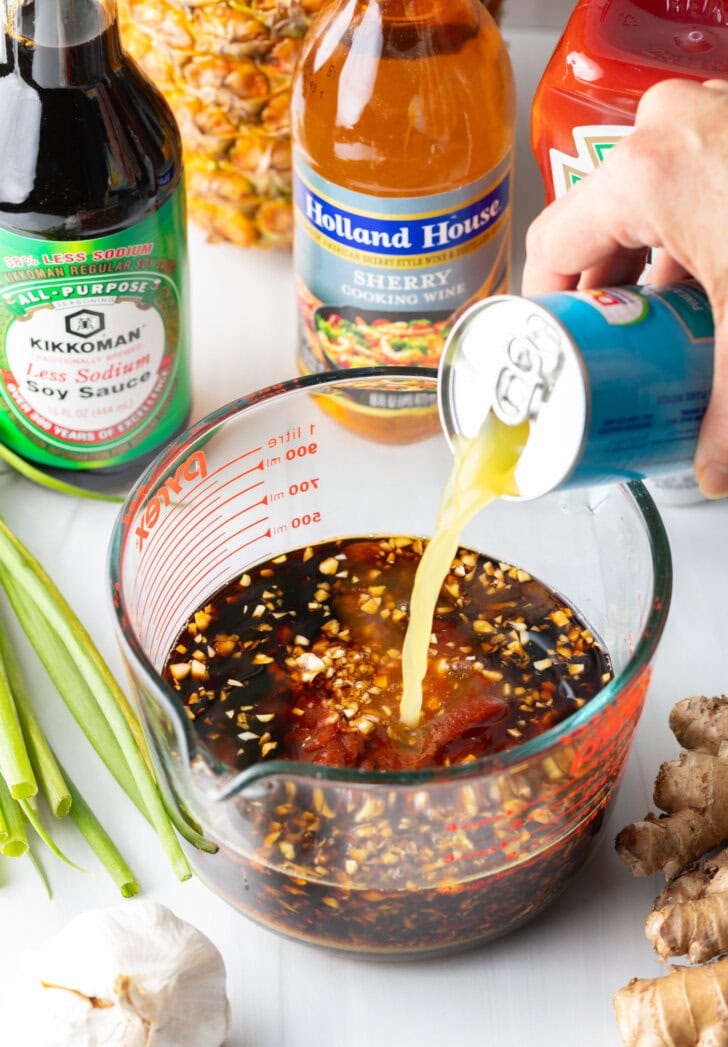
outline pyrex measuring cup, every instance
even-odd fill
[[[218,855],[191,854],[200,876],[236,908],[273,929],[306,941],[372,955],[433,954],[481,942],[511,929],[543,909],[584,862],[628,756],[669,602],[671,571],[667,540],[658,514],[641,484],[549,496],[533,502],[497,502],[481,513],[463,534],[463,544],[522,567],[573,602],[610,651],[616,677],[572,718],[522,746],[461,766],[398,773],[357,771],[270,760],[234,773],[206,752],[159,670],[185,621],[215,590],[247,568],[280,553],[335,537],[363,535],[430,535],[451,459],[447,441],[438,433],[414,443],[379,444],[339,425],[333,416],[343,397],[357,397],[384,404],[396,392],[398,408],[431,409],[437,386],[434,372],[390,368],[291,381],[227,405],[196,425],[158,458],[132,491],[113,531],[111,577],[121,645],[163,783],[220,846]]]

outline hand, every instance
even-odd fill
[[[716,332],[713,392],[701,428],[693,466],[703,494],[713,498],[728,496],[728,81],[713,80],[702,83],[673,79],[654,84],[643,96],[637,109],[634,131],[612,149],[602,164],[536,217],[528,230],[522,292],[526,295],[612,284],[637,283],[644,266],[648,247],[657,248],[649,274],[649,283],[662,284],[692,276],[704,286],[713,310]]]

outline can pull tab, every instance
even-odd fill
[[[509,426],[514,426],[537,416],[541,406],[549,398],[562,367],[563,355],[559,343],[559,331],[547,323],[541,316],[533,315],[527,321],[525,333],[511,338],[505,350],[505,360],[497,376],[493,408],[497,416]]]

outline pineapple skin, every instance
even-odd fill
[[[293,229],[291,198],[290,92],[291,80],[306,29],[326,0],[118,0],[123,45],[166,98],[179,124],[184,150],[188,212],[192,221],[204,229],[211,241],[227,241],[241,247],[290,247]],[[483,0],[493,16],[499,18],[502,0]]]

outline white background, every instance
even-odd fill
[[[609,821],[593,859],[557,904],[520,932],[472,953],[440,961],[392,964],[357,961],[282,940],[242,918],[196,882],[176,884],[153,834],[111,781],[54,698],[43,674],[26,659],[33,695],[49,734],[113,833],[141,881],[146,896],[163,902],[207,932],[225,956],[233,1017],[228,1047],[398,1047],[403,1041],[425,1047],[446,1044],[467,1047],[615,1047],[620,1043],[612,1008],[612,994],[632,977],[664,974],[644,936],[643,925],[660,880],[633,880],[613,852],[614,833],[650,808],[652,783],[658,764],[679,751],[666,726],[672,702],[693,693],[719,694],[726,686],[725,561],[723,552],[728,503],[664,510],[675,562],[675,595],[631,761]],[[293,375],[293,285],[288,253],[241,252],[226,246],[209,246],[195,230],[191,232],[193,289],[195,414],[197,418],[230,398]],[[82,502],[42,491],[17,478],[0,486],[2,514],[40,558],[74,606],[120,679],[123,672],[113,636],[106,581],[106,548],[115,514],[113,506]],[[103,873],[74,874],[49,855],[43,858],[55,892],[50,903],[27,862],[3,860],[0,870],[0,1042],[3,1047],[45,1047],[27,1040],[22,1025],[8,1026],[14,996],[12,978],[24,947],[40,942],[79,911],[118,903],[117,891]],[[539,177],[528,148],[528,115],[532,93],[557,37],[554,30],[524,28],[523,21],[537,8],[509,0],[513,15],[505,24],[520,95],[515,204],[516,288],[525,228],[542,203]],[[73,833],[57,838],[81,864],[92,865]],[[557,25],[565,5],[550,4],[542,10]]]

